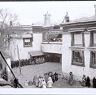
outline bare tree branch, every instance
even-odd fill
[[[9,9],[0,9],[0,27],[1,25],[0,32],[3,34],[0,38],[0,49],[1,49],[5,50],[3,51],[8,50],[8,46],[10,43],[9,44],[10,37],[8,36],[9,34],[8,30],[6,30],[6,26],[10,25],[10,21],[13,23],[11,24],[17,25],[18,21],[18,16],[15,14],[10,13],[8,10]],[[4,35],[4,32],[6,32],[6,35]]]
[[[10,23],[11,20],[13,24],[14,23],[15,24],[18,19],[18,16],[15,14],[10,13],[8,10],[9,9],[0,9],[0,19],[2,23],[2,27],[4,27],[4,23],[5,24],[9,25]]]

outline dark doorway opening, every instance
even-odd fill
[[[62,58],[61,54],[51,53],[46,53],[45,55],[47,56],[45,58],[46,62],[57,62],[61,63],[61,56]]]

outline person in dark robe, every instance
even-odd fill
[[[86,81],[86,87],[88,87],[88,89],[91,85],[89,76],[87,76]]]
[[[51,76],[53,83],[55,82],[55,75],[53,73]]]
[[[96,88],[96,78],[94,76],[92,83],[93,81],[93,88]]]
[[[56,72],[54,73],[55,81],[59,80],[58,79],[58,74]]]

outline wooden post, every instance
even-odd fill
[[[20,73],[21,75],[21,71],[20,60],[19,51],[18,44],[17,46],[17,51],[19,63],[19,67]]]

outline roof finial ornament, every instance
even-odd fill
[[[50,18],[51,16],[48,12],[47,10],[47,12],[44,16],[44,26],[49,26],[50,24]]]
[[[69,22],[69,18],[68,13],[67,11],[64,19],[65,19],[65,22]]]
[[[65,16],[68,16],[68,12],[67,11]]]

